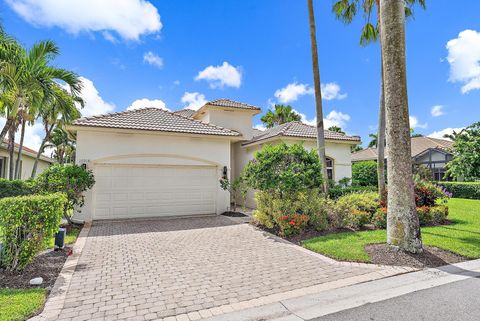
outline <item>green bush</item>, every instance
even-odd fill
[[[352,164],[352,185],[357,186],[378,186],[377,171],[377,163],[372,160],[370,161],[365,161],[357,162]]]
[[[452,194],[452,198],[460,198],[473,199],[480,200],[480,182],[439,182],[438,184],[444,188],[447,191]]]
[[[376,227],[381,229],[385,229],[387,225],[387,208],[385,207],[380,207],[374,214],[372,218],[372,222]]]
[[[4,246],[2,258],[2,263],[8,270],[20,270],[24,268],[42,248],[45,239],[53,237],[59,226],[61,219],[64,207],[67,202],[66,195],[59,193],[47,195],[35,195],[4,198],[0,200],[0,229],[1,239]]]
[[[375,186],[349,186],[345,187],[336,186],[329,188],[329,197],[333,199],[337,199],[342,196],[357,192],[367,192],[376,191],[379,189]]]
[[[70,219],[76,206],[81,207],[84,203],[84,197],[83,193],[94,186],[95,181],[92,171],[84,169],[82,166],[71,164],[66,165],[56,164],[57,165],[52,165],[38,176],[37,181],[37,187],[40,193],[52,193],[61,192],[66,194],[67,198],[67,202],[64,209],[64,216],[70,223]]]
[[[431,224],[437,225],[443,223],[446,219],[448,215],[448,206],[444,204],[440,204],[430,208],[431,220],[432,218]]]
[[[430,207],[428,206],[421,206],[416,208],[417,214],[419,218],[419,219],[420,226],[425,226],[431,224],[432,220],[432,215],[430,211]]]
[[[284,194],[294,193],[314,188],[319,188],[322,182],[321,171],[321,167],[318,156],[315,150],[307,151],[302,145],[298,144],[289,146],[285,144],[267,145],[255,153],[255,157],[245,167],[243,174],[246,184],[252,188],[261,191],[267,191],[277,194],[279,198],[283,198]]]
[[[358,229],[369,223],[380,206],[378,193],[374,192],[363,192],[359,193],[353,193],[342,196],[336,202],[333,210],[337,223],[335,227],[346,227],[354,229]]]
[[[34,194],[36,185],[35,186],[35,181],[31,180],[9,180],[0,178],[0,198],[20,196],[29,195]]]

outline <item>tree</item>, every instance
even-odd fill
[[[350,148],[352,153],[357,152],[363,150],[362,146],[360,145],[362,144],[357,144],[359,145],[351,146],[351,148]]]
[[[344,134],[346,133],[342,130],[343,129],[337,126],[332,126],[327,129],[330,131],[335,132],[343,134]]]
[[[462,129],[461,131],[457,133],[454,129],[451,134],[444,134],[443,137],[444,138],[452,140],[454,142],[456,141],[458,137],[462,134],[465,129]]]
[[[60,127],[56,127],[49,136],[49,140],[45,143],[44,148],[52,148],[54,149],[52,157],[56,159],[59,164],[63,164],[67,162],[71,162],[75,149],[75,141],[69,137],[67,131]]]
[[[447,164],[447,174],[456,179],[462,179],[466,181],[476,181],[480,180],[480,122],[476,122],[460,132],[461,133],[456,133],[454,143],[452,148],[453,158],[454,159]]]
[[[317,149],[319,158],[322,166],[322,170],[323,184],[323,191],[327,197],[328,195],[328,191],[329,189],[327,177],[328,177],[327,169],[325,145],[323,114],[321,87],[320,73],[318,59],[318,53],[316,35],[315,17],[314,16],[313,0],[307,0],[311,47],[312,67],[314,82],[315,101],[316,111],[317,142]]]
[[[376,147],[377,147],[378,143],[378,138],[377,140],[378,134],[369,134],[369,136],[371,139],[371,140],[368,145],[369,148]]]
[[[362,29],[360,39],[360,45],[365,46],[379,39],[380,29],[380,0],[339,0],[334,4],[332,9],[338,19],[347,24],[351,23],[356,15],[358,6],[362,7],[366,22]],[[374,144],[370,142],[369,147],[377,146],[377,170],[379,193],[382,202],[386,202],[385,165],[385,144],[378,145],[377,141],[384,142],[385,138],[386,125],[385,116],[385,109],[383,69],[383,56],[381,52],[380,56],[381,64],[381,77],[379,107],[379,120],[378,133]],[[418,3],[423,8],[425,8],[425,0],[404,0],[404,10],[407,17],[413,16],[413,12],[412,7]],[[375,27],[371,22],[371,16],[375,5],[377,10],[377,22]],[[383,45],[380,40],[380,47]]]
[[[422,251],[422,243],[418,216],[416,212],[414,193],[414,185],[412,172],[411,147],[407,90],[405,36],[405,9],[404,0],[380,0],[380,23],[383,63],[384,89],[386,120],[386,137],[388,153],[387,172],[389,187],[388,193],[387,228],[387,243],[408,252],[417,253]]]
[[[267,128],[271,128],[278,125],[293,121],[297,121],[301,120],[301,116],[293,110],[292,106],[286,105],[276,104],[273,111],[269,109],[266,114],[261,117],[261,121],[264,123]]]

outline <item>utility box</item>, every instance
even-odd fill
[[[59,228],[59,230],[56,235],[55,238],[55,243],[54,245],[55,249],[63,249],[65,245],[66,228]]]

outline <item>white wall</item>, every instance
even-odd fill
[[[87,163],[88,168],[93,169],[95,174],[95,164],[151,164],[174,165],[217,165],[218,179],[221,178],[223,166],[230,168],[230,140],[225,138],[209,137],[191,137],[148,132],[142,133],[127,133],[111,131],[90,131],[85,129],[77,131],[77,144],[76,157],[77,163]],[[75,215],[73,219],[89,221],[93,218],[93,206],[95,191],[95,186],[86,195],[86,202],[80,213]],[[217,214],[223,213],[229,207],[229,197],[228,192],[222,190],[218,183],[217,202]]]
[[[334,180],[337,181],[345,177],[351,178],[352,174],[351,169],[351,157],[350,144],[338,142],[326,141],[326,155],[334,160]],[[233,175],[234,178],[240,176],[243,168],[248,162],[250,160],[254,158],[255,152],[261,149],[263,145],[262,144],[242,147],[240,143],[235,143],[233,148],[236,155],[236,162]],[[267,143],[270,144],[278,144],[284,142],[289,145],[301,143],[307,150],[316,149],[316,141],[312,140],[290,139],[284,139],[282,140],[278,139]],[[254,191],[250,190],[247,196],[246,206],[252,208],[256,207],[254,199]]]
[[[35,158],[27,154],[23,154],[22,159],[22,166],[21,179],[29,179],[34,165]],[[0,151],[0,157],[6,157],[7,159],[4,178],[8,178],[8,174],[9,158],[7,150],[2,148]],[[50,163],[40,159],[38,163],[37,170],[37,175],[47,169]],[[16,151],[14,154],[14,161],[15,163],[18,155]]]
[[[245,140],[250,140],[253,136],[253,126],[252,119],[253,113],[249,110],[226,110],[206,107],[204,113],[197,117],[200,120],[215,125],[234,130],[240,132],[243,136]]]

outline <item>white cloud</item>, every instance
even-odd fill
[[[428,126],[428,124],[426,123],[420,123],[420,122],[416,116],[409,116],[410,128],[414,128],[412,129],[419,128],[427,128]]]
[[[206,80],[209,84],[211,88],[222,88],[225,86],[238,88],[241,86],[242,76],[241,72],[240,67],[235,67],[231,65],[227,62],[223,62],[223,64],[219,66],[208,66],[203,70],[199,72],[195,79],[196,80]]]
[[[40,118],[34,125],[29,125],[25,128],[24,147],[27,147],[37,151],[40,146],[45,134]],[[21,137],[20,126],[15,136],[16,143],[19,143]],[[5,122],[5,118],[1,117],[0,120],[0,130],[4,128]]]
[[[173,80],[173,85],[177,86],[180,85],[181,81],[180,83],[180,80],[175,80],[174,82]]]
[[[434,132],[428,135],[428,137],[443,139],[445,139],[443,136],[446,134],[452,134],[454,130],[457,134],[458,133],[465,128],[463,127],[459,127],[461,128],[446,128],[438,131],[434,131]]]
[[[287,103],[296,101],[300,97],[306,95],[312,95],[314,92],[313,88],[309,87],[307,84],[303,84],[294,82],[289,84],[285,87],[275,91],[274,95],[280,103]]]
[[[331,82],[333,83],[321,84],[322,99],[327,100],[332,100],[336,99],[340,100],[346,98],[348,94],[344,93],[341,93],[341,89],[339,85],[337,83]]]
[[[166,105],[162,100],[156,99],[151,100],[151,99],[144,98],[142,99],[138,99],[133,102],[126,110],[131,110],[149,107],[152,107],[165,110],[170,111],[166,106]]]
[[[162,27],[160,16],[155,6],[148,1],[144,0],[84,0],[80,1],[76,0],[6,0],[7,4],[19,15],[28,22],[36,26],[57,27],[64,29],[68,32],[75,34],[82,32],[95,32],[114,31],[121,37],[128,40],[138,40],[141,35],[159,32]],[[110,41],[114,39],[112,34],[104,33],[103,36]]]
[[[443,106],[441,105],[436,105],[431,108],[431,115],[434,117],[438,117],[444,115]]]
[[[265,131],[267,128],[266,129],[265,125],[261,124],[258,124],[253,127],[258,130]]]
[[[327,129],[332,126],[337,126],[343,129],[347,127],[348,120],[349,122],[351,118],[348,114],[333,110],[325,117],[324,118],[324,128]],[[301,121],[306,124],[313,126],[316,126],[316,117],[311,118],[313,119],[308,119],[306,115],[297,111],[298,110],[293,110],[296,112],[301,116]]]
[[[468,29],[459,33],[458,37],[447,42],[446,47],[448,51],[447,61],[450,63],[450,74],[449,81],[454,82],[459,82],[463,84],[461,91],[463,93],[467,93],[472,90],[480,89],[480,32]]]
[[[98,91],[95,87],[92,81],[84,77],[79,77],[83,84],[83,87],[81,93],[81,97],[84,99],[85,105],[83,109],[81,109],[81,114],[85,117],[95,115],[103,114],[111,112],[115,109],[115,105],[112,103],[108,103],[103,100]]]
[[[185,92],[181,99],[182,103],[186,104],[184,108],[195,110],[197,110],[201,107],[207,103],[207,101],[204,94],[203,94],[196,92]]]
[[[309,84],[304,84],[293,82],[282,88],[275,91],[274,95],[280,103],[289,103],[298,100],[301,96],[314,94],[314,88],[308,85]],[[321,84],[322,99],[327,100],[332,100],[336,99],[340,100],[347,97],[347,93],[341,93],[341,88],[337,83],[331,82],[332,83]]]
[[[151,51],[144,53],[143,60],[144,62],[154,66],[158,68],[162,68],[163,66],[163,59],[159,56]]]

